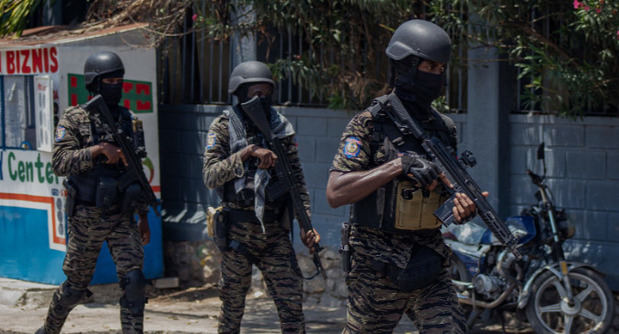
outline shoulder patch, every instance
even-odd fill
[[[212,132],[208,132],[207,137],[207,144],[206,149],[208,150],[212,148],[216,143],[216,134]]]
[[[65,127],[60,125],[56,128],[56,132],[55,141],[58,142],[62,140],[66,135],[66,129]]]
[[[343,149],[343,153],[348,159],[358,157],[361,149],[361,141],[358,137],[352,136],[346,138]]]

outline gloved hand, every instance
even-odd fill
[[[426,188],[433,184],[433,182],[439,178],[441,172],[435,164],[414,153],[406,153],[401,156],[403,173],[407,176],[415,180],[421,188],[425,189]]]

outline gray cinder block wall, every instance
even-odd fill
[[[587,117],[581,120],[572,120],[549,116],[511,115],[509,119],[511,127],[510,146],[511,151],[509,171],[510,175],[508,197],[510,213],[514,215],[535,202],[534,193],[536,189],[526,174],[527,167],[539,174],[543,173],[542,165],[536,158],[537,145],[543,141],[546,146],[545,152],[547,167],[547,183],[554,195],[557,207],[565,209],[576,229],[574,237],[566,243],[565,248],[570,259],[591,263],[607,275],[607,279],[613,290],[619,290],[619,268],[616,260],[619,256],[619,119],[607,117]]]
[[[565,245],[571,259],[594,264],[607,275],[612,288],[619,291],[619,268],[612,262],[619,254],[619,149],[619,118],[586,117],[582,120],[571,120],[548,116],[509,115],[501,127],[508,129],[498,135],[508,137],[498,149],[506,158],[493,157],[491,164],[494,169],[503,169],[502,173],[492,175],[492,180],[486,180],[482,168],[476,167],[472,172],[485,190],[500,174],[498,185],[494,182],[492,195],[501,208],[500,213],[503,217],[519,214],[520,210],[535,203],[534,188],[526,174],[526,167],[541,173],[541,166],[534,156],[539,142],[545,141],[549,184],[559,207],[566,209],[576,227],[576,236]],[[217,204],[216,194],[203,186],[201,177],[202,155],[210,122],[223,110],[223,106],[161,106],[160,145],[162,157],[162,187],[165,239],[170,240],[198,240],[204,238],[205,206]],[[339,245],[340,223],[348,217],[348,207],[333,209],[328,206],[325,195],[328,172],[342,132],[354,112],[292,107],[284,107],[280,109],[296,127],[298,147],[312,201],[312,220],[322,237],[321,244],[335,251]],[[489,135],[472,136],[466,132],[476,131],[470,113],[450,115],[458,125],[460,150],[473,149],[486,141],[497,140]],[[295,239],[299,246],[297,229]]]
[[[164,232],[167,240],[199,240],[202,236],[205,220],[204,208],[209,205],[215,205],[219,202],[216,193],[203,185],[201,176],[202,156],[206,143],[206,136],[210,122],[222,112],[225,107],[209,105],[160,106],[160,148],[162,156],[162,192],[164,223]],[[348,212],[346,207],[335,209],[330,208],[326,200],[325,192],[329,169],[343,130],[353,113],[321,109],[283,107],[278,109],[291,121],[297,132],[297,140],[299,152],[312,202],[312,221],[321,234],[323,244],[335,247],[339,244],[339,225],[347,216]],[[298,240],[298,232],[294,236]]]

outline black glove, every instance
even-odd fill
[[[401,156],[403,173],[408,176],[412,175],[414,179],[419,185],[420,187],[424,189],[433,183],[434,180],[438,179],[439,175],[441,172],[439,168],[433,163],[415,154],[408,153]]]

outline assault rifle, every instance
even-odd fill
[[[275,137],[271,132],[270,123],[267,119],[264,109],[257,95],[250,100],[241,104],[243,110],[253,123],[264,136],[270,149],[277,155],[277,160],[275,168],[279,180],[283,181],[291,197],[294,211],[298,220],[305,232],[313,230],[312,224],[303,204],[292,168],[288,160],[287,151],[279,138]],[[319,253],[322,249],[316,242],[313,247],[313,261],[317,269],[317,273],[308,279],[315,277],[319,272],[326,281],[326,274],[320,260]]]
[[[83,105],[83,108],[89,111],[98,113],[101,117],[101,119],[111,130],[115,144],[119,146],[127,162],[127,173],[121,177],[118,187],[124,191],[132,184],[137,182],[142,191],[141,193],[145,198],[147,204],[152,207],[156,215],[161,216],[157,207],[158,201],[149,183],[144,174],[141,160],[136,154],[132,143],[127,141],[127,134],[123,133],[122,129],[116,126],[116,122],[113,118],[101,95],[99,94]]]
[[[498,239],[502,243],[508,247],[518,260],[522,257],[517,248],[517,240],[486,199],[478,185],[467,172],[462,164],[449,151],[438,138],[428,136],[407,111],[399,99],[393,93],[387,97],[392,106],[383,108],[387,115],[395,124],[403,136],[411,135],[419,141],[427,154],[453,184],[453,188],[446,187],[451,197],[433,214],[447,226],[455,221],[452,210],[454,206],[453,201],[456,193],[465,193],[475,204],[479,215],[491,231]],[[440,115],[434,113],[437,118],[441,120]],[[471,160],[470,156],[465,158],[465,163],[467,158]]]

